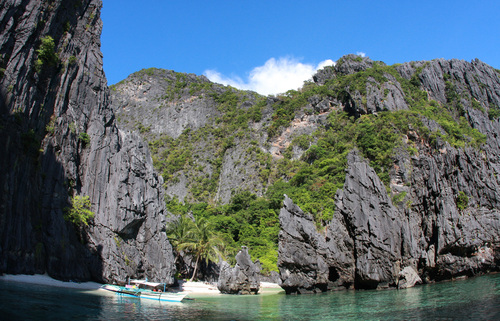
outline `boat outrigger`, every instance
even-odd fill
[[[149,282],[146,280],[131,280],[132,285],[129,284],[125,286],[114,285],[106,284],[101,287],[102,289],[114,292],[120,295],[137,298],[161,301],[176,302],[181,302],[187,295],[187,293],[179,292],[166,292],[166,284],[162,283]]]

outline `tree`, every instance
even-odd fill
[[[191,219],[184,215],[180,215],[177,220],[173,221],[174,222],[167,223],[166,230],[167,235],[171,244],[177,251],[177,256],[176,254],[175,262],[177,262],[180,254],[180,250],[177,250],[180,245],[189,241],[190,239],[190,232],[194,227],[194,223]]]
[[[58,58],[56,53],[54,39],[50,36],[46,36],[41,39],[40,47],[36,50],[38,57],[35,63],[35,68],[37,72],[40,72],[43,65],[54,66],[58,64]]]
[[[89,196],[83,196],[75,195],[71,200],[71,207],[65,209],[65,213],[64,216],[65,220],[69,221],[77,225],[82,225],[83,223],[86,227],[88,224],[88,220],[94,217],[95,214],[90,210],[91,206],[91,202]]]
[[[172,236],[172,244],[176,247],[177,251],[182,251],[184,250],[191,254],[196,258],[194,270],[190,280],[193,280],[197,273],[200,260],[205,259],[206,263],[210,261],[218,262],[219,257],[225,258],[223,252],[225,245],[223,240],[220,234],[214,231],[209,221],[201,218],[191,224],[185,222],[188,218],[183,219],[180,219],[174,224],[167,227],[169,237]]]

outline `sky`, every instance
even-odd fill
[[[392,64],[420,60],[431,60],[436,58],[472,60],[477,58],[500,70],[500,0],[465,1],[461,0],[406,1],[402,0],[341,1],[261,0],[204,1],[198,0],[103,0],[101,48],[104,58],[104,69],[109,85],[119,82],[132,73],[145,68],[153,67],[206,76],[212,81],[242,89],[252,90],[265,95],[283,93],[290,89],[297,89],[320,68],[332,64],[342,56],[351,53]]]

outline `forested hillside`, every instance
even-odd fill
[[[205,77],[156,69],[141,70],[111,88],[111,101],[121,127],[139,132],[148,141],[156,170],[163,176],[167,197],[167,209],[173,213],[205,218],[213,223],[214,229],[223,233],[229,249],[234,251],[242,245],[248,246],[252,256],[262,261],[265,271],[276,270],[279,225],[278,216],[285,193],[305,212],[312,214],[317,230],[321,232],[330,221],[336,209],[336,194],[343,189],[346,176],[347,156],[354,149],[367,160],[385,186],[388,197],[402,211],[411,210],[415,200],[409,185],[411,171],[401,171],[404,161],[421,155],[446,153],[447,148],[473,150],[483,154],[496,178],[498,171],[498,144],[488,139],[486,130],[478,124],[479,115],[483,115],[496,127],[500,113],[500,72],[479,61],[438,60],[390,65],[349,54],[338,60],[336,65],[320,71],[300,89],[288,91],[282,95],[266,97],[209,82]],[[456,191],[456,205],[461,209],[479,205],[477,198],[465,189]]]

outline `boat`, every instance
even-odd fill
[[[146,278],[146,280],[131,280],[129,284],[123,286],[108,284],[104,284],[101,288],[105,290],[117,293],[119,295],[136,298],[160,301],[175,302],[181,302],[187,295],[187,293],[181,292],[166,292],[166,284],[162,283],[148,282]]]

